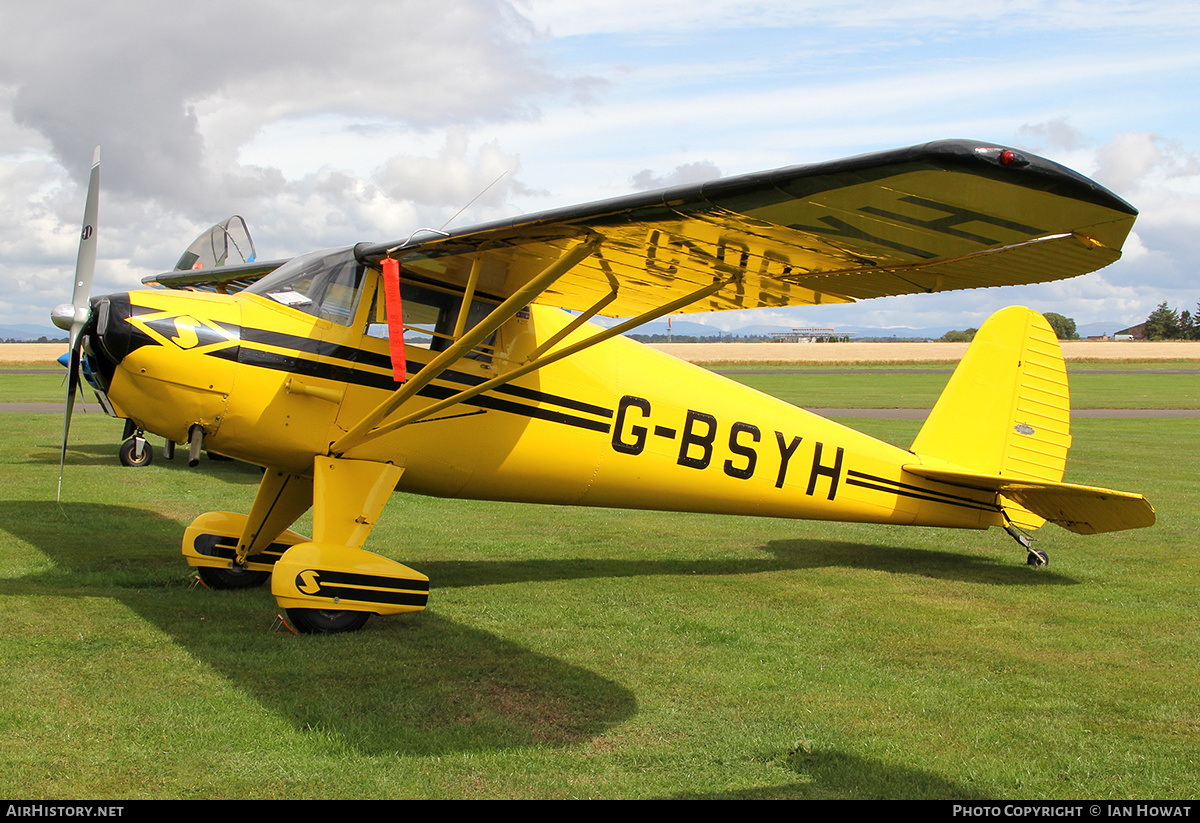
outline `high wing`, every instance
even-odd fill
[[[874,297],[1044,282],[1090,273],[1115,261],[1138,213],[1131,205],[1091,180],[1044,158],[988,143],[952,139],[820,164],[792,167],[624,197],[483,224],[421,240],[358,246],[359,260],[377,266],[385,257],[399,260],[406,278],[469,289],[502,300],[524,289],[552,262],[586,241],[592,253],[532,296],[531,300],[592,315],[629,317],[653,313],[669,304],[673,313],[847,302]],[[148,285],[236,292],[277,269],[286,259],[180,270],[144,278]],[[228,219],[197,239],[193,247],[229,224]]]
[[[814,165],[798,166],[620,198],[480,225],[430,239],[358,247],[359,259],[374,266],[387,257],[397,259],[406,278],[460,286],[502,299],[521,291],[553,262],[586,241],[592,252],[539,290],[533,301],[585,313],[628,318],[680,301],[672,313],[846,302],[873,297],[1042,282],[1078,276],[1114,262],[1138,212],[1128,203],[1087,178],[1043,158],[988,143],[951,140]]]

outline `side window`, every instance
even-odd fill
[[[425,287],[411,283],[401,283],[401,295],[405,343],[428,348],[433,351],[443,351],[453,343],[453,334],[463,295]],[[389,337],[386,315],[384,290],[380,279],[368,318],[366,335],[382,339]],[[495,306],[481,300],[473,300],[469,308],[466,329],[470,329],[488,315]],[[496,335],[492,333],[482,344],[465,356],[490,364]]]

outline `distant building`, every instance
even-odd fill
[[[1143,323],[1115,332],[1113,336],[1114,340],[1146,340],[1146,322]]]
[[[855,334],[854,332],[838,332],[832,328],[795,328],[787,332],[773,332],[772,336],[779,342],[798,343],[805,343],[839,341],[845,341]]]

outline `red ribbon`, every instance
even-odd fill
[[[395,382],[402,383],[407,381],[402,307],[398,260],[387,258],[382,261],[382,271],[384,283],[386,316],[389,333],[390,355],[393,368]]]

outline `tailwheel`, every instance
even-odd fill
[[[224,568],[201,566],[197,567],[197,571],[201,579],[209,588],[217,590],[245,589],[260,586],[270,577],[270,573],[265,571],[249,570],[236,564],[229,568]]]
[[[135,435],[121,444],[119,451],[119,458],[122,465],[128,467],[143,467],[151,464],[153,457],[153,452],[149,443],[142,437]],[[140,450],[137,448],[140,439]]]
[[[1006,515],[1005,531],[1023,547],[1027,549],[1027,565],[1034,567],[1045,567],[1049,564],[1048,554],[1044,551],[1032,548],[1033,539],[1018,528]]]
[[[370,616],[370,612],[350,611],[331,611],[315,609],[289,608],[287,614],[294,628],[303,633],[310,634],[332,634],[356,631],[364,625]]]

